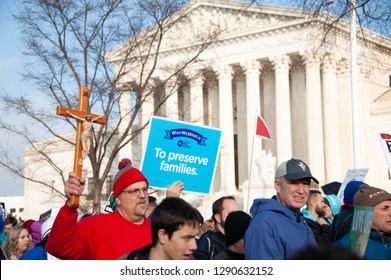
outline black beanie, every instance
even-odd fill
[[[236,211],[228,214],[228,215],[225,222],[225,239],[226,239],[225,243],[227,247],[235,243],[244,238],[245,233],[249,225],[251,218],[248,214],[242,211]]]

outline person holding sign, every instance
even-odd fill
[[[306,203],[309,195],[311,179],[318,184],[318,180],[313,177],[309,168],[302,160],[293,158],[280,164],[276,171],[274,184],[277,194],[272,199],[255,199],[252,208],[252,220],[247,230],[244,238],[245,258],[252,260],[279,260],[290,259],[299,251],[309,246],[318,247],[313,233],[304,220],[300,210]]]
[[[358,181],[352,180],[346,186],[344,190],[343,204],[341,207],[340,213],[335,217],[332,227],[332,240],[334,243],[340,239],[347,234],[350,230],[353,219],[353,215],[354,207],[353,202],[354,196],[362,184],[366,184],[362,181]]]
[[[373,207],[373,216],[371,229],[368,242],[364,253],[363,258],[367,260],[391,260],[391,194],[384,190],[363,184],[359,189],[354,196],[354,200],[353,202],[354,206],[366,206]],[[350,232],[337,242],[337,245],[345,248],[349,247],[351,232]]]
[[[151,232],[150,219],[145,217],[145,215],[148,205],[148,189],[149,184],[147,179],[140,170],[132,166],[131,160],[127,159],[122,159],[118,166],[119,171],[115,176],[113,182],[113,191],[115,200],[117,205],[115,211],[108,214],[93,215],[77,222],[78,214],[77,209],[71,206],[69,198],[66,202],[57,215],[46,248],[49,253],[60,259],[107,260],[112,260],[117,259],[121,256],[151,243]],[[63,190],[67,196],[74,195],[81,195],[83,191],[86,180],[75,173],[71,172]],[[183,186],[180,182],[176,182],[166,191],[166,196],[170,196],[179,195]]]

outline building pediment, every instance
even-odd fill
[[[381,102],[391,101],[391,89],[389,89],[386,91],[381,95],[373,102],[377,103],[376,102],[382,103]]]
[[[232,38],[238,38],[268,31],[285,29],[307,21],[301,9],[262,5],[250,4],[246,2],[230,0],[194,0],[175,13],[170,16],[170,19],[166,19],[166,25],[169,26],[168,22],[174,22],[162,37],[161,48],[161,53],[168,52],[175,50],[185,49],[191,46],[202,44],[215,34],[219,35],[217,40],[223,41]],[[124,44],[108,53],[106,57],[110,62],[120,58]],[[152,26],[143,32],[152,32],[156,26]],[[146,45],[151,44],[146,41]]]
[[[134,40],[134,42],[142,42],[136,49],[145,49],[144,53],[159,53],[159,67],[162,72],[169,72],[170,67],[180,65],[182,61],[187,61],[189,57],[194,57],[197,52],[201,50],[202,55],[198,57],[201,63],[208,63],[217,57],[225,59],[225,54],[229,52],[229,48],[235,47],[237,56],[245,57],[250,54],[267,57],[275,50],[288,53],[292,53],[309,48],[316,48],[321,45],[323,52],[332,50],[336,46],[340,47],[338,53],[341,57],[348,55],[346,36],[349,30],[345,24],[336,23],[335,36],[329,36],[327,40],[323,41],[324,30],[322,24],[328,24],[330,17],[326,20],[321,14],[314,20],[309,13],[301,9],[273,6],[251,4],[247,2],[234,0],[195,0],[163,20],[163,34],[156,32],[157,25],[148,28],[138,37],[146,39]],[[133,71],[137,73],[139,51],[129,55],[126,50],[130,49],[126,42],[106,55],[106,59],[111,62],[122,61],[126,56]],[[387,45],[371,32],[366,33],[366,45],[370,45],[383,53],[389,54],[390,49]],[[161,41],[152,42],[147,39],[161,36]],[[231,52],[230,57],[226,58],[226,63],[236,59]],[[258,54],[264,50],[266,50],[263,54]],[[129,40],[131,46],[133,40]],[[153,48],[159,48],[158,52]],[[127,80],[133,80],[129,76]],[[205,45],[206,50],[202,50]]]
[[[391,113],[391,89],[389,89],[375,99],[371,105],[371,112],[372,116],[388,116],[388,119]]]

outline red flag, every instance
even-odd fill
[[[382,139],[391,139],[391,135],[390,134],[380,133]]]
[[[389,134],[384,133],[380,133],[380,140],[383,151],[387,161],[388,165],[389,172],[391,172],[391,135]]]
[[[256,133],[257,136],[260,136],[265,138],[271,140],[271,138],[269,130],[266,124],[260,116],[257,116]]]

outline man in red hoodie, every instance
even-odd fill
[[[46,246],[47,251],[51,254],[60,259],[109,260],[116,259],[125,254],[151,243],[151,232],[150,219],[145,217],[145,215],[148,205],[148,180],[138,169],[133,167],[129,159],[124,159],[118,164],[119,171],[114,178],[113,190],[115,199],[117,205],[114,212],[107,214],[94,215],[77,222],[78,213],[76,209],[71,207],[68,199],[65,204],[60,210],[53,225],[50,236]],[[72,195],[81,195],[84,189],[85,179],[71,172],[63,190],[67,196]],[[176,183],[175,188],[181,190],[184,186],[180,183]]]

